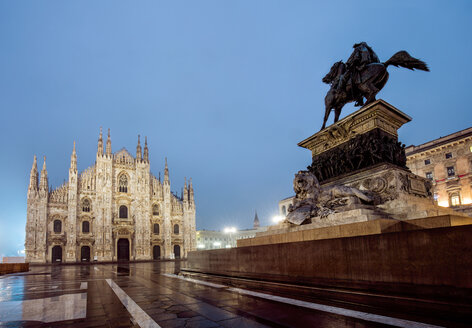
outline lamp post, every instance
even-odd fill
[[[225,234],[229,234],[230,242],[231,247],[235,246],[233,245],[232,234],[237,232],[237,229],[234,227],[228,227],[223,230],[223,231]]]
[[[275,224],[278,224],[284,220],[285,218],[281,216],[277,215],[273,217],[272,220]]]

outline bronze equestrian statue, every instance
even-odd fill
[[[335,115],[334,122],[338,121],[343,106],[349,102],[356,101],[355,106],[364,106],[363,98],[366,97],[366,104],[373,102],[377,93],[385,86],[389,76],[386,68],[390,65],[407,68],[412,70],[417,69],[425,71],[429,71],[426,63],[418,59],[412,57],[405,51],[400,51],[394,54],[390,59],[383,63],[381,63],[374,51],[364,42],[353,45],[354,50],[346,64],[341,61],[337,62],[331,67],[330,71],[322,80],[323,82],[332,85],[325,98],[325,114],[323,124],[321,130],[325,128],[330,112],[334,109]]]

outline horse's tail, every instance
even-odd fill
[[[385,67],[392,65],[396,67],[400,66],[411,70],[417,69],[425,71],[429,71],[429,69],[426,63],[409,55],[408,52],[402,50],[396,53],[388,60],[384,63]]]

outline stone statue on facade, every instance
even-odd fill
[[[381,63],[378,57],[372,49],[364,42],[353,45],[354,50],[346,63],[339,61],[332,66],[329,73],[322,80],[323,82],[332,85],[325,98],[325,114],[322,129],[324,129],[331,110],[334,110],[335,114],[334,122],[338,121],[343,106],[349,102],[356,101],[355,106],[363,106],[365,97],[367,105],[375,100],[376,95],[385,85],[389,76],[386,68],[390,65],[404,67],[412,70],[417,69],[425,71],[429,71],[426,63],[418,59],[412,57],[405,51],[400,51],[393,55],[390,59],[383,63]]]
[[[314,217],[319,216],[323,217],[336,212],[346,206],[359,203],[362,201],[368,203],[372,203],[372,198],[356,188],[340,185],[322,187],[314,174],[308,171],[300,171],[295,175],[294,184],[294,189],[296,196],[293,203],[288,210],[287,221],[296,225],[300,225]]]

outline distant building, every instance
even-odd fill
[[[3,256],[2,263],[25,263],[25,257],[21,256],[13,257],[14,256],[10,257],[4,257]]]
[[[413,145],[406,148],[407,165],[413,173],[431,180],[433,184],[435,200],[439,206],[448,207],[452,207],[456,210],[472,215],[472,127],[425,143],[418,146]]]
[[[166,160],[163,182],[150,172],[149,150],[146,139],[143,152],[138,138],[135,157],[124,148],[112,154],[110,132],[105,147],[100,129],[95,163],[81,173],[77,172],[77,156],[74,143],[67,182],[53,190],[49,189],[45,158],[38,185],[38,173],[36,155],[31,169],[27,200],[27,215],[25,249],[27,262],[34,263],[134,260],[143,260],[186,257],[187,252],[195,249],[195,207],[193,185],[186,182],[181,197],[171,193],[168,165]]]
[[[242,239],[251,238],[255,237],[257,232],[267,231],[267,227],[260,227],[260,222],[256,212],[252,229],[236,230],[227,229],[227,231],[200,230],[196,232],[197,250],[204,250],[226,248],[237,247],[237,239]]]
[[[283,218],[285,218],[287,215],[289,206],[293,204],[294,195],[290,197],[281,200],[278,204],[279,210],[279,215]]]

